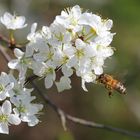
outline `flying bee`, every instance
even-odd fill
[[[109,91],[109,96],[111,96],[114,89],[115,90],[117,91],[121,94],[125,94],[126,93],[126,89],[124,85],[120,82],[112,77],[111,75],[105,74],[101,74],[97,79],[98,82],[104,84],[106,89],[110,90]]]

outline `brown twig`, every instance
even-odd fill
[[[59,116],[62,122],[62,124],[65,130],[66,128],[66,120],[68,120],[74,123],[82,125],[88,127],[102,129],[118,133],[123,134],[129,136],[137,137],[140,138],[140,133],[131,132],[124,129],[114,127],[107,125],[97,123],[92,121],[88,121],[84,119],[78,118],[70,115],[66,113],[60,108],[51,101],[46,94],[43,93],[36,85],[33,80],[34,80],[34,75],[33,78],[31,77],[28,79],[26,85],[29,81],[31,85],[32,85],[42,98],[46,104],[48,104]],[[3,55],[7,62],[8,62],[11,60],[11,56],[10,58],[3,48],[2,50],[0,45],[0,51],[2,55]],[[4,41],[5,43],[9,44],[8,38],[7,40],[5,37],[0,36],[0,41]],[[16,47],[16,44],[15,45]]]
[[[30,81],[33,81],[38,78],[38,76],[33,74],[33,75],[30,76],[26,78],[25,83],[23,84],[28,85],[26,84],[30,83]]]
[[[36,85],[32,80],[30,83],[35,89],[46,103],[56,111],[60,118],[62,117],[73,122],[74,123],[79,124],[84,126],[93,128],[104,129],[110,131],[119,133],[125,135],[136,137],[140,138],[140,133],[131,132],[124,129],[114,127],[107,125],[97,123],[92,121],[88,121],[84,119],[78,118],[70,115],[66,113],[51,101],[46,94],[43,93]]]
[[[7,53],[4,48],[0,45],[0,52],[3,57],[4,57],[7,62],[8,63],[11,59],[11,58]]]
[[[1,41],[5,43],[9,44],[10,42],[7,38],[0,34],[0,41]]]

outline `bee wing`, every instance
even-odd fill
[[[122,72],[118,72],[114,74],[113,78],[116,79],[122,83],[125,83],[126,79],[125,77],[128,75],[128,70],[126,70]]]

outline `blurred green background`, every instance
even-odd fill
[[[69,7],[77,4],[81,6],[83,9],[91,11],[100,15],[104,18],[109,18],[113,20],[114,24],[112,32],[117,32],[111,45],[116,48],[115,54],[111,58],[106,61],[104,69],[105,73],[109,73],[124,82],[127,88],[127,95],[124,96],[114,92],[112,99],[108,97],[108,92],[102,85],[88,84],[89,93],[85,93],[81,88],[80,83],[80,79],[77,79],[74,75],[72,78],[72,83],[73,87],[71,90],[61,93],[57,93],[56,88],[54,87],[48,91],[44,91],[55,103],[69,114],[89,120],[126,129],[128,130],[140,132],[140,0],[0,0],[0,17],[6,11],[12,12],[17,12],[18,14],[23,15],[27,18],[27,22],[29,25],[27,28],[17,32],[17,39],[19,42],[23,42],[26,40],[26,36],[30,31],[30,25],[34,22],[38,22],[39,26],[44,25],[49,25],[54,19],[56,15],[60,14],[61,10],[67,7]],[[10,126],[10,135],[0,135],[0,140],[71,140],[119,140],[135,140],[136,138],[125,136],[117,133],[111,132],[105,130],[88,128],[86,127],[77,125],[67,121],[67,126],[68,130],[65,132],[62,127],[61,123],[58,117],[54,111],[48,106],[46,106],[43,113],[40,117],[41,121],[37,126],[30,128],[25,124],[16,127]],[[1,55],[0,64],[0,71],[6,71],[7,69],[5,61],[3,60]],[[3,26],[0,26],[0,30],[3,34],[8,35]],[[39,84],[40,88],[44,88],[42,83]],[[42,102],[40,98],[40,102]]]

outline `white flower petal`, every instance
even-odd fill
[[[110,20],[108,20],[104,23],[106,28],[108,29],[106,30],[110,30],[111,29],[113,25],[113,21],[109,19]]]
[[[94,69],[95,74],[97,75],[101,75],[103,72],[103,68],[98,66],[97,65]]]
[[[75,44],[77,49],[82,49],[87,45],[80,39],[76,39],[76,40]]]
[[[25,53],[20,50],[21,49],[15,48],[14,51],[15,56],[18,58],[22,58],[24,54]]]
[[[65,66],[62,67],[62,71],[64,75],[64,76],[69,77],[73,74],[73,70],[72,69]]]
[[[84,78],[84,81],[90,83],[88,82],[92,82],[95,81],[96,77],[95,74],[92,73],[92,72],[89,72],[85,73],[82,77],[83,80]]]
[[[35,32],[37,28],[37,23],[33,23],[31,27],[31,32],[28,34],[27,39],[30,41],[34,40],[35,36]]]
[[[3,93],[0,93],[0,101],[2,101],[6,99],[6,95],[4,91]]]
[[[73,15],[77,18],[79,18],[81,14],[81,9],[79,5],[75,5],[72,9]]]
[[[48,75],[45,79],[45,86],[47,89],[51,87],[52,87],[53,83],[53,77],[52,76],[54,75]]]
[[[27,26],[28,25],[23,23],[25,23],[25,17],[23,16],[17,16],[14,24],[15,24],[15,29],[20,29],[22,27],[23,28]]]
[[[26,114],[22,114],[24,115],[20,115],[22,116],[20,117],[23,122],[29,122],[30,120],[30,116],[27,116]]]
[[[9,116],[9,120],[8,120],[11,124],[18,125],[21,123],[21,119],[17,116],[19,115],[12,114]]]
[[[12,69],[17,69],[17,67],[19,63],[20,62],[16,59],[13,60],[12,60],[8,63],[8,67]]]
[[[67,89],[70,89],[71,88],[71,84],[70,86],[71,82],[70,79],[68,77],[65,76],[61,77],[61,78],[59,82],[55,82],[56,86],[57,86],[58,92],[61,92]]]
[[[73,67],[77,65],[78,61],[76,56],[75,56],[70,59],[68,61],[66,65],[69,67]]]
[[[7,134],[9,134],[9,131],[8,124],[4,123],[0,123],[0,133]]]
[[[12,82],[8,85],[7,85],[6,89],[7,91],[11,90],[14,86],[14,83]]]
[[[82,87],[84,91],[88,92],[88,91],[85,85],[85,80],[82,79]]]
[[[106,47],[106,50],[105,48],[103,56],[105,57],[109,57],[113,55],[113,53],[114,53],[112,48],[110,47]]]
[[[51,32],[49,28],[50,27],[44,26],[42,28],[42,32],[43,36],[47,39],[50,39],[51,37]]]
[[[35,115],[31,116],[30,117],[30,121],[28,122],[28,126],[32,127],[38,124],[39,122],[39,121]]]
[[[12,107],[10,101],[7,100],[3,102],[5,103],[2,104],[2,110],[3,114],[7,114],[8,115],[11,113],[12,109]]]
[[[32,44],[28,43],[30,44],[27,44],[26,48],[25,57],[31,57],[32,56],[34,52],[34,47],[33,49]]]
[[[37,28],[37,23],[33,23],[31,27],[31,33],[35,33],[35,32]]]
[[[29,110],[28,115],[32,115],[37,114],[41,109],[42,111],[43,105],[41,104],[35,104],[31,103],[33,104],[28,105],[28,112]]]
[[[9,75],[8,75],[4,72],[2,72],[0,78],[0,83],[2,83],[5,87],[9,82]]]
[[[45,54],[41,53],[36,53],[36,55],[35,53],[33,57],[36,61],[40,62],[44,62],[43,61],[47,60],[47,54],[43,53]]]
[[[27,70],[27,67],[22,65],[21,66],[19,70],[19,79],[21,80],[25,79],[25,75]]]

